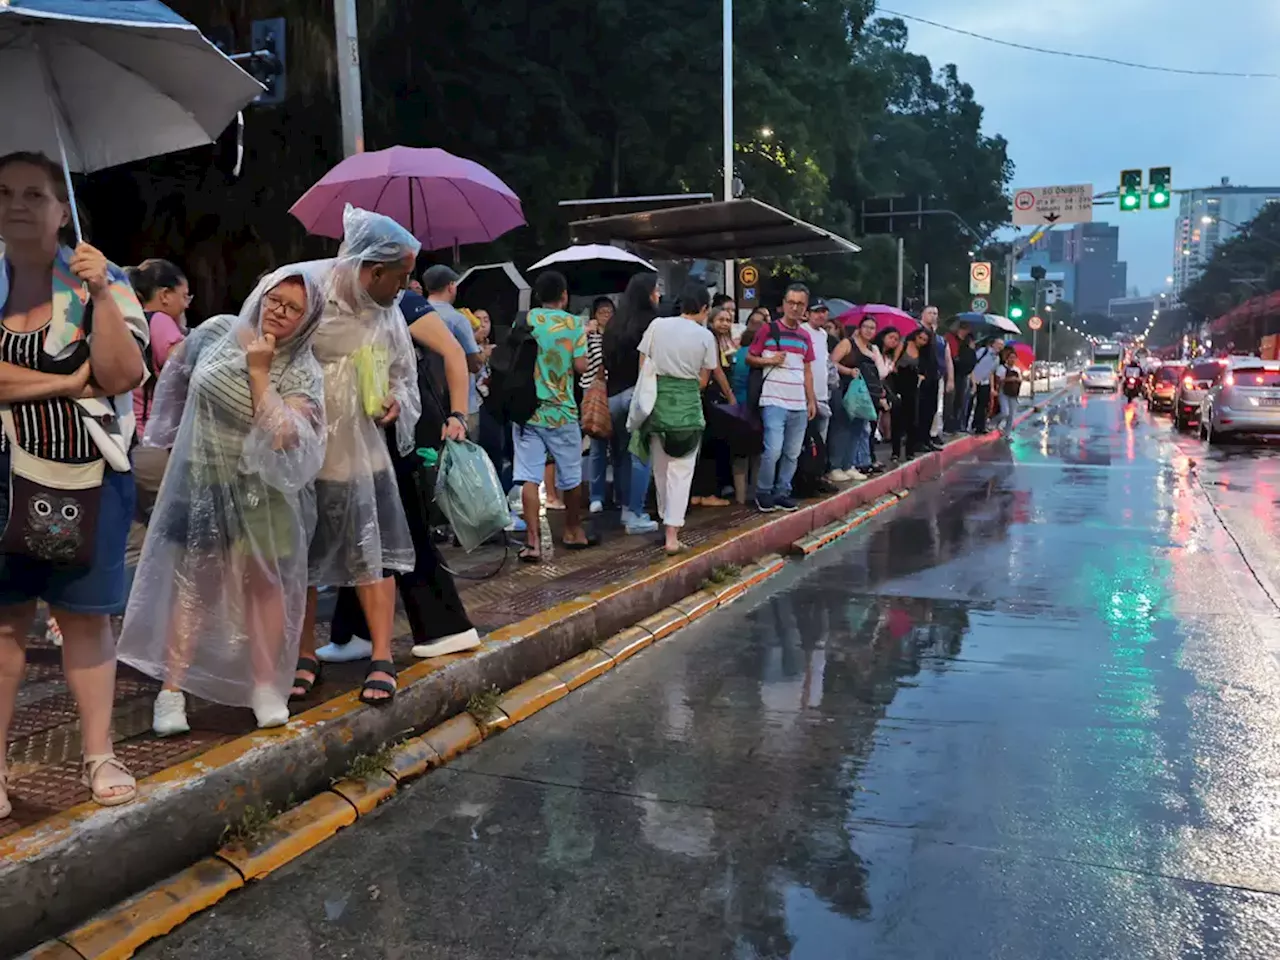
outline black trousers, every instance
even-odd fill
[[[893,456],[898,457],[902,454],[904,445],[906,457],[911,457],[916,453],[920,445],[919,420],[919,390],[918,379],[913,370],[909,368],[895,377],[895,386],[899,402],[894,406],[891,417],[891,440]]]
[[[412,466],[393,450],[392,454],[400,497],[416,552],[416,566],[412,572],[394,574],[398,590],[415,642],[430,642],[473,629],[452,577],[444,567],[443,562],[432,540],[429,519],[416,492]],[[331,629],[331,642],[337,645],[348,643],[354,636],[369,637],[368,625],[354,587],[339,588]]]
[[[982,434],[987,432],[987,421],[991,395],[991,388],[989,383],[985,383],[976,387],[973,408],[972,431],[976,434]]]

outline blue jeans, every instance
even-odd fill
[[[606,493],[607,467],[611,460],[613,466],[615,499],[622,507],[637,515],[644,512],[651,475],[651,465],[628,452],[630,436],[625,427],[633,392],[633,387],[609,398],[609,409],[612,420],[612,434],[609,440],[592,439],[589,457],[589,501],[604,502]]]
[[[772,499],[789,495],[808,424],[807,410],[788,410],[773,406],[763,406],[761,410],[764,432],[764,451],[761,457],[756,490],[756,497]]]
[[[866,420],[850,418],[844,409],[842,402],[838,398],[832,405],[832,420],[828,445],[829,460],[833,470],[847,471],[853,468],[863,469],[871,466],[871,455],[870,440],[872,424]]]

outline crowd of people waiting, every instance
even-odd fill
[[[627,535],[662,534],[666,554],[679,555],[688,509],[751,502],[762,512],[797,509],[796,499],[885,470],[876,440],[891,442],[890,463],[937,448],[944,431],[983,430],[994,398],[1008,418],[1016,369],[999,341],[978,345],[962,324],[942,337],[936,308],[927,308],[914,332],[879,331],[873,317],[842,330],[802,283],[787,287],[779,316],[759,307],[739,327],[733,303],[692,282],[666,310],[656,274],[633,276],[619,302],[597,297],[584,317],[570,312],[567,279],[553,270],[535,278],[534,306],[497,347],[488,311],[456,307],[458,275],[440,264],[415,277],[419,242],[389,218],[348,207],[342,245],[335,259],[285,266],[263,277],[237,314],[212,317],[188,332],[189,284],[174,263],[152,259],[125,273],[68,233],[70,210],[60,168],[41,155],[0,157],[0,233],[6,241],[0,280],[0,466],[11,482],[0,486],[7,523],[0,537],[0,742],[6,742],[25,668],[25,637],[41,600],[61,630],[64,671],[82,720],[83,781],[100,805],[125,804],[137,794],[133,777],[113,752],[110,725],[117,660],[160,680],[152,726],[159,736],[187,732],[186,696],[251,709],[261,728],[287,723],[290,700],[306,697],[321,678],[323,662],[369,659],[360,701],[383,707],[397,695],[391,645],[398,592],[415,638],[414,656],[426,658],[473,649],[481,643],[435,546],[431,507],[422,494],[423,451],[471,437],[489,454],[504,489],[520,495],[508,529],[525,535],[520,561],[543,560],[542,509],[563,509],[562,548],[585,551],[599,542],[590,518],[616,506]],[[317,650],[315,609],[320,590],[337,592],[330,642]],[[146,524],[132,589],[126,589],[125,548],[136,518]],[[9,814],[7,765],[0,756],[0,819]],[[118,645],[108,618],[125,612]]]

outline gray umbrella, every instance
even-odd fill
[[[61,160],[65,170],[88,172],[212,142],[248,103],[262,92],[262,87],[203,37],[198,29],[155,0],[0,0],[0,89],[9,91],[0,128],[0,155],[16,151],[39,151]]]

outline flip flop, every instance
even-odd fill
[[[674,557],[688,552],[690,548],[687,544],[679,543],[675,549],[664,547],[664,551],[667,557]]]
[[[593,535],[588,537],[586,541],[581,543],[572,543],[562,541],[562,545],[566,550],[575,551],[585,550],[599,545],[600,541],[599,537]]]
[[[532,564],[540,563],[542,559],[539,551],[535,551],[531,548],[526,546],[520,549],[518,556],[518,560],[523,563]]]

